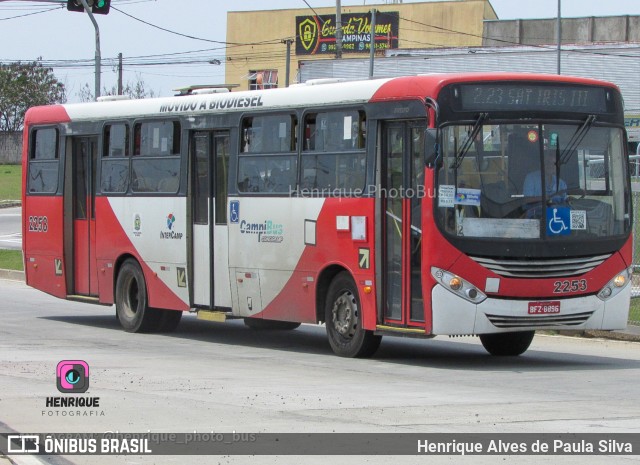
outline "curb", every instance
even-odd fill
[[[638,330],[634,331],[627,329],[628,330],[614,331],[609,331],[589,330],[584,332],[584,337],[593,338],[598,338],[614,340],[630,342],[640,342],[640,334],[638,334]],[[633,326],[634,329],[639,327]],[[632,326],[628,326],[630,329]]]
[[[24,271],[9,270],[5,269],[0,269],[0,279],[12,280],[25,282],[25,275]]]
[[[0,208],[5,208],[20,207],[21,205],[21,201],[0,201]]]

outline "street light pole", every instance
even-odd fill
[[[87,4],[87,0],[80,0],[84,8],[91,20],[94,26],[95,30],[95,100],[97,100],[100,95],[101,77],[101,64],[100,41],[100,37],[99,28],[97,23],[91,10],[91,7]]]
[[[557,28],[557,74],[560,75],[561,73],[561,51],[562,35],[561,12],[561,0],[558,0]]]
[[[336,0],[336,35],[335,33],[336,41],[336,58],[341,60],[342,56],[342,31],[341,8],[341,0]]]

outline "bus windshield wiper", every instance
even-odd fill
[[[484,121],[488,116],[488,113],[480,113],[479,118],[475,121],[474,125],[469,133],[467,138],[460,149],[456,155],[455,164],[451,167],[457,170],[460,166],[464,158],[474,142],[481,128]]]
[[[582,141],[586,135],[589,131],[596,119],[596,115],[589,115],[585,121],[577,130],[573,135],[565,148],[562,152],[559,158],[560,164],[565,164],[573,151]]]

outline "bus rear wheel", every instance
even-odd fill
[[[482,344],[487,351],[492,355],[497,356],[518,356],[525,352],[529,347],[534,337],[535,331],[525,331],[521,332],[515,332],[491,334],[483,334],[479,336]]]
[[[121,325],[127,332],[147,332],[157,330],[161,323],[162,314],[157,310],[153,309],[148,306],[146,285],[143,273],[138,263],[132,259],[127,259],[123,264],[119,271],[116,283],[116,314]]]
[[[329,287],[325,310],[325,319],[327,335],[331,348],[337,355],[345,357],[368,357],[374,354],[381,342],[381,337],[363,328],[363,317],[357,289],[353,280],[348,272],[341,272],[334,278]]]

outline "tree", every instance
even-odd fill
[[[0,64],[0,131],[22,131],[26,110],[33,106],[60,103],[66,103],[66,92],[64,84],[54,76],[52,68],[43,67],[40,57],[36,61],[28,63],[18,62],[6,64]]]
[[[150,98],[155,97],[155,92],[152,90],[147,90],[146,85],[140,76],[136,75],[136,81],[133,83],[129,81],[123,87],[123,95],[127,96],[133,99]],[[94,101],[94,92],[88,83],[85,83],[83,87],[79,90],[78,96],[82,102],[89,102]],[[110,90],[103,86],[101,93],[102,96],[109,96],[118,95],[117,86],[113,85]]]

